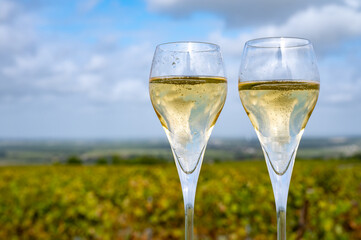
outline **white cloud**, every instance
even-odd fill
[[[347,6],[328,5],[320,8],[309,8],[294,15],[287,20],[284,24],[278,25],[268,25],[257,28],[252,31],[244,33],[241,33],[235,38],[224,37],[222,31],[216,31],[210,35],[211,41],[221,43],[223,50],[229,54],[235,53],[238,55],[245,42],[250,39],[262,37],[283,36],[287,36],[302,37],[310,39],[316,47],[317,51],[324,52],[326,51],[331,52],[343,42],[356,37],[361,38],[361,11]]]
[[[38,21],[36,16],[23,11],[23,7],[15,2],[3,0],[4,1],[0,1],[0,49],[1,55],[0,62],[8,62],[11,58],[6,60],[4,56],[11,56],[12,53],[17,52],[30,51],[32,45],[36,39],[34,30],[35,26]]]
[[[17,12],[18,8],[18,7],[15,2],[3,0],[3,1],[0,2],[0,19],[1,21],[5,21],[11,18],[12,14],[13,15]]]
[[[98,52],[96,46],[92,47],[86,58],[81,57],[86,51],[76,46],[69,53],[65,54],[60,45],[56,45],[57,47],[46,45],[37,46],[37,50],[32,54],[16,54],[13,64],[1,67],[0,69],[7,86],[7,91],[3,93],[1,97],[6,97],[6,95],[15,95],[19,92],[16,89],[20,84],[25,91],[21,94],[38,96],[52,94],[56,97],[60,98],[69,96],[69,94],[86,98],[90,101],[103,102],[114,102],[125,101],[140,102],[144,101],[144,90],[147,86],[148,70],[146,66],[150,65],[151,59],[144,56],[151,55],[145,51],[139,50],[139,46],[126,49],[120,47],[109,53]]]
[[[147,86],[147,82],[153,49],[146,43],[124,46],[118,44],[121,34],[114,34],[102,36],[94,43],[84,43],[84,39],[74,38],[59,38],[55,36],[41,35],[37,29],[39,21],[35,11],[25,11],[23,6],[19,3],[7,1],[0,1],[0,17],[5,21],[0,21],[0,103],[10,101],[36,101],[45,97],[57,98],[60,102],[61,98],[77,97],[92,102],[104,102],[108,103],[123,102],[145,102],[144,91]]]
[[[143,83],[145,82],[140,79],[129,79],[120,82],[116,85],[111,95],[113,98],[133,101],[136,97],[136,101],[140,101],[144,102],[149,100],[148,93],[149,95],[148,89],[148,85]]]
[[[346,55],[344,58],[330,58],[326,57],[320,61],[319,66],[321,74],[321,95],[320,102],[326,106],[337,109],[338,107],[345,108],[349,106],[356,109],[361,107],[361,76],[358,63],[361,59],[361,54],[358,58],[352,57]],[[361,53],[361,49],[354,48]]]
[[[267,0],[226,0],[228,1],[210,0],[206,1],[202,0],[147,0],[149,9],[156,12],[177,17],[184,17],[196,12],[211,12],[225,19],[228,26],[239,27],[241,26],[246,27],[263,25],[268,24],[280,23],[294,14],[304,9],[311,7],[318,7],[330,4],[344,5],[344,0],[320,0],[316,1],[310,0],[295,0],[291,1],[287,0],[275,0],[271,1]],[[349,5],[355,6],[355,0],[347,0]]]
[[[93,56],[92,56],[89,62],[86,67],[87,70],[92,71],[99,71],[105,68],[107,64],[107,60],[105,56],[99,55],[95,55]]]
[[[310,39],[321,47],[333,47],[345,40],[346,40],[352,37],[361,37],[361,10],[358,10],[344,6],[328,5],[321,8],[310,8],[293,16],[289,19],[285,25],[278,27],[271,27],[267,30],[271,33],[274,32],[278,32],[282,35],[303,36]]]
[[[355,8],[359,8],[361,6],[361,2],[358,0],[345,0],[345,3],[349,6]]]
[[[96,7],[102,0],[84,0],[80,1],[80,2],[78,6],[79,11],[85,13],[90,11]]]

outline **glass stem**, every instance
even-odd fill
[[[177,166],[178,173],[180,178],[182,189],[184,203],[185,215],[185,240],[193,240],[194,236],[193,227],[194,208],[195,198],[197,183],[200,171],[203,158],[204,151],[203,151],[200,157],[199,156],[200,160],[194,171],[190,173],[185,173],[180,166],[178,160],[175,161]]]
[[[187,204],[185,208],[185,240],[193,240],[193,222],[194,210],[194,206],[190,204]]]
[[[181,187],[184,187],[183,190],[184,203],[185,213],[185,240],[193,240],[194,233],[193,230],[193,224],[194,210],[194,206],[195,194],[196,184],[186,184]]]
[[[198,178],[201,166],[201,161],[196,167],[195,171],[189,174],[184,173],[179,166],[179,163],[176,161],[178,172],[181,182],[184,203],[185,215],[185,240],[193,240],[194,236],[193,228],[194,222],[193,220],[194,216],[194,210],[195,196]],[[200,156],[203,158],[203,155]]]
[[[286,240],[286,215],[287,201],[290,182],[295,159],[294,156],[289,160],[291,161],[288,167],[284,173],[280,175],[275,172],[270,164],[270,160],[266,158],[266,161],[271,180],[274,194],[277,212],[277,240]]]
[[[286,209],[282,208],[278,208],[277,211],[277,240],[286,240]]]

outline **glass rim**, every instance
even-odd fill
[[[255,48],[295,48],[307,46],[312,45],[311,41],[305,38],[293,37],[266,37],[262,38],[258,38],[249,40],[245,43],[245,46]],[[273,44],[272,46],[272,42],[274,42]]]
[[[168,42],[159,44],[156,46],[156,50],[166,51],[171,52],[209,52],[220,51],[220,46],[214,43],[198,41],[176,41],[172,42]],[[179,48],[179,49],[169,47],[172,46],[180,45],[185,46],[189,44],[192,44],[200,46],[204,46],[204,48],[194,49],[183,49]],[[208,48],[205,48],[205,46],[208,46]]]

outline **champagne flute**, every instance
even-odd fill
[[[194,203],[196,188],[202,162],[207,143],[213,128],[225,102],[227,91],[227,82],[219,46],[210,43],[190,42],[177,42],[161,44],[156,47],[152,64],[149,83],[149,89],[151,101],[157,115],[164,129],[170,143],[181,184],[183,195],[185,211],[185,239],[189,240],[193,239],[193,225]]]
[[[246,42],[242,56],[242,60],[240,69],[238,90],[244,108],[254,127],[262,147],[271,181],[275,199],[277,214],[277,239],[286,240],[286,209],[289,186],[297,150],[306,125],[318,99],[319,89],[319,76],[312,44],[309,40],[297,38],[282,38],[266,38],[251,40]]]

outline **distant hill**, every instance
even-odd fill
[[[64,141],[60,140],[0,140],[0,165],[46,164],[63,163],[71,156],[78,156],[86,164],[94,163],[100,158],[104,159],[112,157],[129,160],[136,159],[140,156],[146,156],[154,158],[160,158],[166,161],[173,161],[169,143],[167,142],[155,140],[127,141],[99,140],[68,140]],[[336,138],[306,138],[302,139],[297,156],[298,158],[309,159],[319,158],[323,159],[338,158],[346,158],[361,153],[361,137],[340,137]],[[205,156],[205,162],[210,161],[229,161],[249,159],[263,159],[261,148],[257,139],[222,139],[212,138],[208,144]]]

